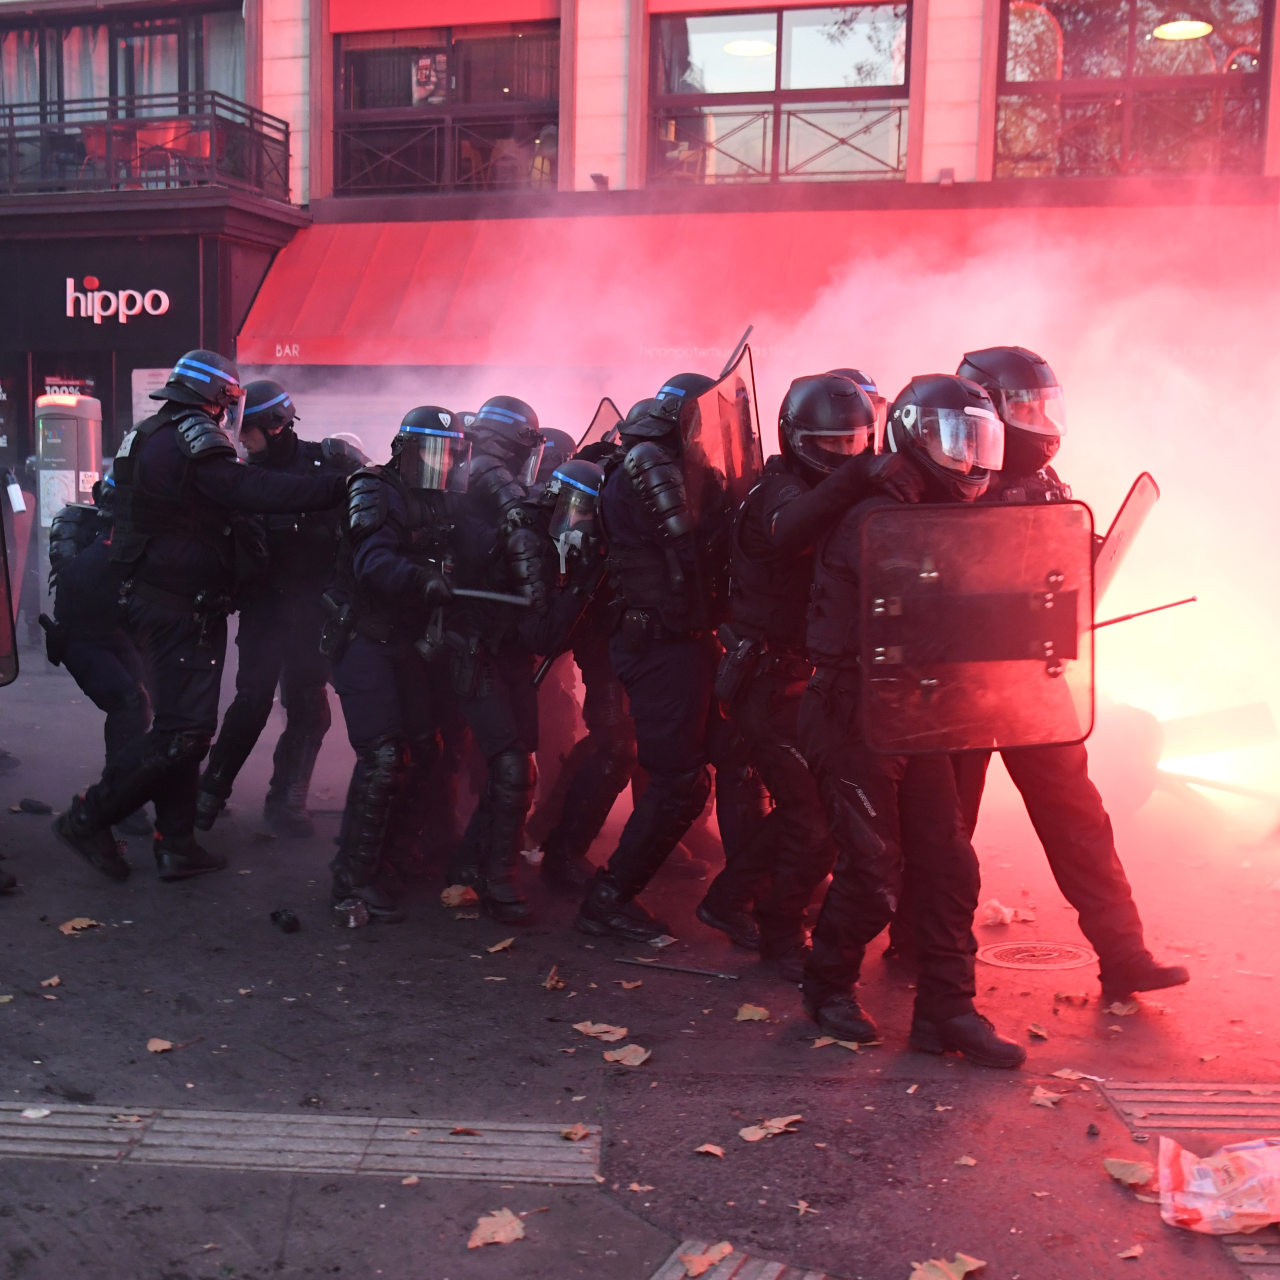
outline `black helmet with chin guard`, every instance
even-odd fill
[[[1003,460],[1004,426],[984,388],[960,376],[933,374],[914,377],[899,394],[890,409],[885,438],[890,451],[907,453],[920,463],[933,488],[940,489],[944,500],[974,501],[986,491],[992,471],[999,471]]]

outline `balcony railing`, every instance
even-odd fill
[[[213,91],[189,92],[0,106],[0,194],[166,189],[216,185],[246,189],[285,202],[289,197],[289,130],[288,123]]]

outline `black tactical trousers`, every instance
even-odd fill
[[[133,643],[122,630],[100,636],[75,636],[66,642],[62,662],[81,690],[105,715],[104,729],[106,774],[118,768],[130,748],[138,743],[150,726],[151,708],[149,696],[144,686],[142,661]]]
[[[756,901],[754,912],[760,926],[762,950],[775,952],[803,943],[803,914],[820,884],[833,869],[836,853],[816,781],[798,744],[798,720],[804,685],[811,668],[800,660],[766,658],[764,668],[753,677],[731,708],[732,720],[745,740],[751,762],[773,801],[774,809],[758,824],[741,861],[760,870],[768,887]]]
[[[843,679],[820,671],[804,692],[798,722],[800,748],[814,774],[838,852],[833,875],[813,936],[813,951],[805,971],[805,994],[819,1003],[827,996],[850,991],[859,976],[866,945],[882,931],[896,910],[906,865],[916,889],[915,932],[920,961],[915,1011],[924,1018],[945,1020],[973,1010],[975,941],[972,928],[980,887],[977,859],[962,823],[951,758],[945,755],[893,757],[874,754],[864,742],[859,726],[856,676]]]
[[[1117,855],[1111,823],[1096,788],[1089,779],[1086,748],[1082,745],[1014,749],[1001,752],[1005,767],[1020,792],[1055,879],[1066,900],[1077,910],[1081,929],[1099,956],[1102,976],[1146,954],[1142,925],[1127,877]],[[976,826],[991,753],[957,753],[953,759],[964,820],[971,836]]]

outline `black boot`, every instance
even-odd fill
[[[604,867],[597,872],[574,921],[574,927],[581,932],[594,936],[612,936],[635,942],[649,942],[670,932],[667,924],[651,915],[638,901],[624,897],[613,875]]]
[[[167,882],[182,880],[208,873],[224,870],[227,865],[227,857],[209,851],[198,845],[193,837],[175,837],[167,838],[160,836],[153,841],[153,849],[160,879]]]
[[[398,922],[404,918],[396,906],[396,884],[384,865],[384,853],[392,807],[405,776],[409,751],[403,739],[387,737],[360,746],[347,797],[338,852],[330,865],[334,876],[332,894],[335,913],[349,927],[375,922]]]
[[[151,838],[155,835],[154,825],[144,805],[122,820],[114,824],[114,830],[122,837],[134,836]]]
[[[532,755],[507,751],[495,756],[490,764],[490,775],[487,790],[489,802],[489,840],[483,852],[477,889],[483,908],[500,923],[523,923],[529,918],[530,910],[527,902],[520,892],[516,876],[525,822],[536,784],[536,770]]]
[[[96,825],[86,811],[84,796],[76,796],[69,808],[54,821],[52,829],[59,840],[86,860],[92,866],[111,879],[121,883],[131,875],[131,866],[122,855],[122,850],[113,837],[109,826]]]
[[[583,856],[572,857],[554,856],[544,849],[544,856],[539,868],[542,879],[555,888],[575,895],[581,895],[593,879],[597,867]]]
[[[218,795],[211,791],[204,789],[203,784],[197,795],[194,825],[197,830],[204,831],[211,830],[219,813],[225,808],[226,802],[225,797]]]
[[[805,991],[802,1002],[805,1013],[818,1024],[822,1031],[838,1040],[860,1043],[872,1043],[879,1040],[878,1028],[862,1008],[856,995],[853,991],[838,993],[817,998]]]
[[[800,938],[770,944],[762,940],[760,951],[762,965],[773,970],[784,982],[799,984],[803,981],[805,964],[811,955],[811,951],[804,939]]]
[[[999,1035],[986,1017],[974,1011],[937,1022],[914,1015],[909,1038],[910,1047],[917,1051],[940,1055],[949,1051],[958,1052],[975,1065],[1008,1069],[1020,1067],[1026,1060],[1026,1051],[1018,1044]]]
[[[406,918],[404,913],[398,908],[396,886],[390,877],[379,877],[376,881],[343,891],[335,880],[332,898],[334,918],[345,927],[361,927],[366,924],[393,924],[403,922]]]
[[[747,911],[731,907],[726,909],[713,902],[712,895],[708,894],[696,909],[697,918],[704,924],[725,934],[733,944],[744,949],[758,951],[760,947],[759,925]]]
[[[1134,993],[1164,989],[1188,983],[1190,976],[1188,969],[1181,965],[1162,966],[1146,951],[1122,963],[1102,966],[1101,978],[1104,1004],[1124,1000]]]
[[[304,839],[314,834],[314,825],[307,809],[307,800],[314,767],[323,740],[322,736],[293,733],[287,728],[278,741],[274,756],[274,770],[264,807],[264,818],[269,828],[277,835]]]
[[[200,780],[195,825],[198,830],[209,831],[231,794],[236,777],[250,754],[269,718],[274,698],[252,698],[238,692],[224,716],[220,732],[209,753],[209,760]]]

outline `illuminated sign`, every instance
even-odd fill
[[[87,275],[83,279],[83,292],[77,291],[75,277],[66,277],[66,318],[92,318],[94,325],[100,325],[104,318],[114,317],[122,324],[126,324],[130,318],[144,313],[153,316],[164,315],[170,308],[169,294],[156,287],[145,291],[129,288],[117,290],[102,289],[97,276]]]

